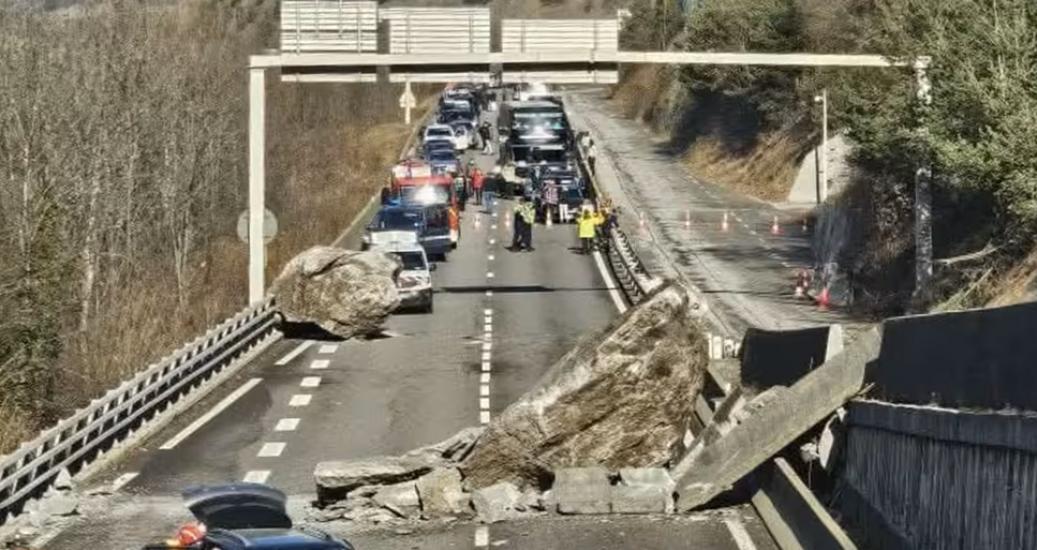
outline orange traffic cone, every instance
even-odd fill
[[[724,211],[721,227],[721,231],[726,232],[727,232],[729,228],[728,213]]]
[[[818,299],[818,306],[820,311],[827,311],[829,306],[830,300],[829,290],[827,286],[822,288],[820,295]]]
[[[774,235],[779,235],[781,231],[777,216],[774,216],[771,228],[771,234]]]

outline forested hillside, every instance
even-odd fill
[[[667,47],[686,50],[845,53],[876,53],[907,58],[931,55],[932,105],[924,109],[915,100],[914,79],[909,69],[779,69],[700,66],[681,70],[631,71],[618,93],[633,113],[663,124],[677,146],[696,152],[695,141],[710,142],[712,151],[723,151],[726,162],[741,163],[743,169],[722,171],[720,179],[743,188],[763,187],[757,194],[769,196],[767,188],[817,143],[820,113],[811,98],[823,89],[829,90],[831,125],[856,141],[856,181],[836,203],[843,215],[852,219],[850,242],[840,253],[840,265],[851,273],[869,307],[888,314],[908,308],[913,286],[913,185],[916,168],[929,161],[933,168],[935,257],[951,257],[982,250],[980,257],[938,265],[935,287],[922,306],[938,304],[953,296],[952,307],[981,305],[1002,292],[1006,276],[1017,282],[1029,280],[1011,268],[1033,250],[1037,219],[1037,2],[1018,0],[700,0],[687,16],[649,4],[641,5],[623,38],[626,47],[636,49]],[[733,129],[708,124],[711,107],[732,114]],[[764,171],[752,166],[762,156],[774,163]]]
[[[117,0],[77,3],[74,8],[43,11],[32,3],[0,1],[0,258],[0,452],[246,305],[246,247],[236,236],[236,220],[247,204],[247,56],[276,44],[277,3],[271,0],[189,0],[178,3]],[[407,136],[392,90],[348,85],[284,85],[272,77],[268,86],[268,200],[282,231],[271,244],[268,270],[274,274],[292,254],[312,244],[331,241],[383,181],[382,172]]]

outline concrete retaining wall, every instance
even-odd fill
[[[841,325],[833,325],[806,329],[782,331],[772,331],[750,328],[746,332],[742,342],[741,381],[743,386],[756,390],[763,390],[776,385],[791,386],[808,373],[831,357],[842,351],[843,337]]]
[[[1014,408],[1037,411],[1037,336],[1037,302],[1002,308],[901,318],[885,320],[882,347],[879,360],[868,368],[867,381],[875,384],[870,396],[887,402],[940,405],[945,407],[991,409]]]
[[[1037,418],[1013,417],[999,413],[969,413],[872,402],[850,404],[845,459],[839,475],[836,505],[852,525],[858,542],[873,548],[1010,549],[1033,548],[1037,540],[1037,457],[1033,450],[1037,436]]]

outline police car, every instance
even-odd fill
[[[379,242],[370,249],[390,254],[398,258],[402,265],[402,269],[397,279],[397,287],[401,300],[401,308],[416,308],[427,313],[433,312],[433,292],[431,271],[435,270],[436,266],[428,262],[425,250],[418,240],[415,232],[394,232],[395,240]]]

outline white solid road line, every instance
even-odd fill
[[[159,448],[162,450],[169,450],[174,448],[191,435],[230,406],[237,400],[262,381],[262,378],[253,378],[227,396],[207,412],[182,430],[177,434],[166,442]]]
[[[290,352],[277,361],[275,365],[281,366],[285,365],[301,354],[307,349],[315,343],[311,340],[306,340]]]
[[[252,470],[247,472],[243,479],[243,482],[265,484],[271,474],[271,470]]]
[[[139,476],[139,472],[128,472],[121,475],[113,481],[111,487],[111,491],[114,493],[119,491],[128,484],[132,481]]]
[[[593,254],[596,265],[605,283],[613,302],[620,314],[624,313],[628,309],[611,275],[604,262],[602,255],[597,250]]]
[[[300,419],[298,418],[283,418],[279,420],[274,429],[275,432],[295,431],[299,425]]]
[[[338,348],[338,344],[323,344],[319,349],[319,354],[334,354]]]
[[[258,457],[263,458],[280,457],[286,447],[286,443],[282,442],[267,442],[269,443],[264,443],[257,454]]]
[[[318,359],[320,360],[315,360],[310,364],[310,369],[315,370],[322,370],[327,369],[330,364],[330,361],[326,359]]]
[[[756,547],[741,521],[736,518],[726,518],[724,522],[736,544],[739,550],[756,550]]]
[[[291,397],[289,404],[289,406],[296,407],[300,407],[307,406],[311,403],[312,395],[308,394],[296,394]]]
[[[319,386],[321,382],[321,377],[312,376],[310,377],[304,377],[300,383],[300,387],[307,388],[314,388]]]
[[[489,538],[488,527],[484,525],[476,526],[474,537],[474,546],[478,548],[484,548],[488,546],[489,542]]]

